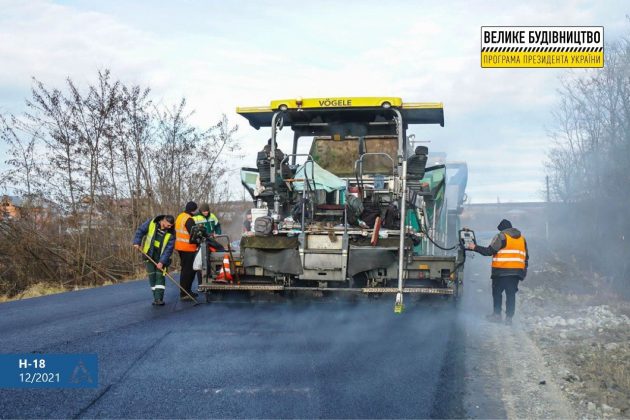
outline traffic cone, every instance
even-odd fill
[[[230,265],[230,261],[229,256],[225,253],[223,260],[223,267],[222,267],[220,272],[217,276],[215,280],[217,282],[224,282],[222,283],[228,282],[232,283],[233,279],[231,272]]]

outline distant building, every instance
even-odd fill
[[[550,205],[544,202],[517,202],[515,203],[485,203],[465,204],[463,213],[461,216],[461,225],[471,228],[476,231],[477,236],[485,246],[484,241],[488,240],[497,233],[497,225],[504,218],[510,220],[514,226],[523,232],[526,238],[544,238],[546,234]]]
[[[3,195],[0,202],[0,219],[18,219],[21,217],[21,213],[23,204],[22,198],[15,196]]]
[[[60,213],[59,207],[53,202],[47,199],[38,196],[26,197],[3,195],[0,199],[0,220],[19,220],[28,217],[30,221],[35,222],[36,224],[49,222],[51,218]]]

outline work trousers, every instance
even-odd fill
[[[164,271],[160,270],[150,261],[146,261],[146,268],[151,289],[153,293],[154,300],[163,300],[165,288],[165,280]]]
[[[196,276],[198,284],[199,287],[202,283],[203,282],[202,277],[202,271],[196,271]]]
[[[181,287],[189,293],[192,293],[191,287],[195,276],[195,272],[193,268],[194,259],[197,251],[190,252],[178,251],[180,258],[181,266],[180,279],[180,283]],[[182,291],[180,291],[180,298],[187,295]]]
[[[197,272],[196,270],[196,276],[198,284],[199,287],[201,285],[203,281],[202,276],[202,270],[198,270]],[[207,269],[209,272],[210,268],[210,251],[208,250],[206,255],[207,259]],[[202,252],[202,250],[199,250],[199,252]]]
[[[518,286],[520,279],[518,276],[507,276],[503,277],[499,277],[492,279],[492,294],[493,298],[494,314],[500,315],[502,308],[502,295],[505,290],[506,296],[506,315],[508,318],[512,318],[515,312],[515,297],[518,290]]]

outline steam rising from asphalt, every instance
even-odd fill
[[[590,209],[576,203],[541,203],[513,203],[469,205],[463,215],[463,223],[476,231],[478,240],[483,245],[488,245],[492,237],[498,232],[496,226],[503,217],[511,220],[513,225],[522,232],[527,240],[530,257],[528,275],[523,283],[523,287],[541,286],[550,287],[567,294],[606,293],[621,297],[630,297],[630,283],[627,278],[630,271],[630,234],[626,235],[614,228],[618,223],[620,216],[617,205],[607,209]],[[599,225],[609,226],[601,231],[593,231],[593,220],[584,215],[598,215]]]

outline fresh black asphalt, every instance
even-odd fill
[[[406,311],[399,315],[393,313],[393,296],[354,302],[325,299],[288,302],[217,302],[195,306],[188,302],[178,302],[176,286],[167,283],[166,307],[151,307],[151,294],[146,280],[0,304],[0,353],[97,353],[99,360],[99,389],[64,389],[42,390],[0,389],[0,415],[4,418],[44,417],[131,418],[436,418],[469,416],[464,403],[466,350],[464,324],[459,321],[461,311],[441,298],[424,298],[419,302],[407,301]]]

